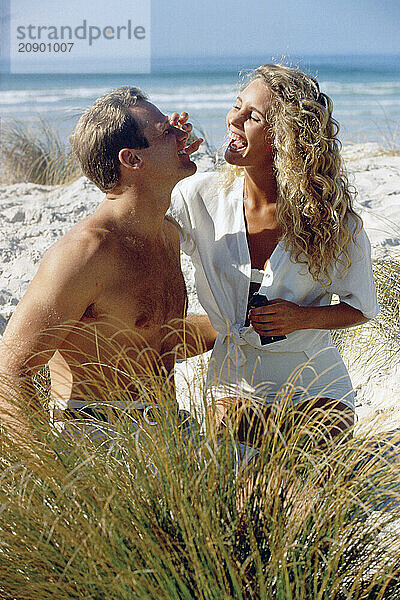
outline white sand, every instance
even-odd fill
[[[35,273],[43,252],[76,222],[95,210],[104,195],[84,177],[70,185],[55,188],[29,184],[18,184],[10,186],[0,186],[0,215],[3,233],[0,243],[0,334],[4,330],[6,323]],[[357,208],[362,215],[366,229],[372,242],[374,256],[400,251],[400,157],[385,155],[377,145],[369,143],[346,146],[343,152],[352,181],[358,190]],[[394,364],[380,365],[370,361],[367,367],[348,365],[357,393],[357,410],[361,417],[379,414],[384,409],[391,408],[382,426],[385,429],[400,427],[400,367]],[[188,394],[183,380],[188,377],[192,385],[199,386],[192,374],[199,372],[199,360],[191,360],[188,365],[179,365],[177,379],[179,384],[181,404],[188,404]],[[187,281],[191,312],[202,312],[195,293],[193,279],[193,271],[189,258],[182,256],[182,265]],[[211,164],[202,158],[199,166],[201,170],[209,169]]]

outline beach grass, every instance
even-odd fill
[[[377,317],[360,326],[348,329],[337,330],[332,332],[334,342],[340,351],[353,366],[372,364],[377,369],[384,366],[388,368],[400,363],[400,253],[394,249],[373,261],[373,269],[379,307],[379,313]]]
[[[16,183],[24,182],[50,186],[71,183],[82,175],[80,168],[67,144],[58,137],[55,125],[39,117],[30,125],[17,120],[3,122],[0,131],[0,155],[1,159],[0,176],[0,182],[9,185]]]
[[[266,424],[258,456],[240,461],[234,422],[223,430],[218,440],[206,422],[201,423],[202,438],[193,418],[183,422],[175,407],[172,384],[149,373],[141,389],[142,398],[154,407],[149,423],[127,408],[111,418],[111,422],[79,420],[68,421],[63,429],[50,423],[43,411],[27,412],[31,434],[20,439],[5,429],[1,433],[0,538],[0,597],[5,600],[89,599],[98,600],[165,599],[244,600],[257,599],[352,600],[400,598],[400,484],[398,456],[399,435],[389,440],[379,436],[336,438],[332,443],[318,413],[297,414],[290,406],[289,398],[283,397]],[[118,379],[90,382],[90,364],[84,377],[88,400],[106,408],[113,397],[130,399]],[[114,347],[119,371],[135,370],[119,347]],[[199,407],[199,397],[192,398],[192,414],[200,422],[205,407]],[[32,386],[22,393],[26,406],[31,406]],[[110,349],[113,341],[104,339]]]
[[[15,120],[3,121],[0,130],[0,155],[1,159],[0,176],[0,182],[8,185],[24,182],[51,186],[71,183],[82,175],[80,168],[66,140],[61,140],[57,132],[57,125],[40,116],[30,125],[22,121]],[[396,156],[400,155],[400,124],[391,122],[389,118],[385,116],[384,124],[379,131],[381,142],[382,154]],[[198,158],[207,157],[215,167],[219,166],[224,162],[218,151],[211,143],[205,131],[200,125],[196,124],[188,140],[188,144],[201,136],[204,141],[199,150],[194,156]]]
[[[211,160],[214,165],[216,164],[216,158],[217,150],[214,146],[210,141],[208,136],[205,130],[199,125],[197,124],[193,126],[193,129],[188,139],[187,146],[199,138],[202,138],[203,140],[199,150],[193,156],[206,156]]]
[[[319,450],[316,444],[318,424],[307,419],[290,434],[282,435],[282,413],[271,421],[258,457],[236,474],[235,441],[228,432],[218,443],[210,436],[199,445],[186,442],[177,419],[167,404],[157,411],[158,426],[140,436],[132,434],[131,420],[121,420],[108,429],[100,446],[87,435],[64,437],[41,422],[27,452],[4,435],[2,441],[0,594],[3,599],[93,599],[116,600],[136,598],[159,599],[296,599],[399,598],[400,542],[395,527],[399,517],[399,493],[390,489],[399,478],[396,466],[389,459],[393,449],[389,443],[378,445],[359,438]]]
[[[160,418],[160,426],[141,441],[121,422],[108,431],[101,448],[87,437],[67,439],[44,427],[31,443],[31,453],[24,453],[10,441],[3,439],[0,529],[1,533],[0,592],[4,600],[86,598],[114,600],[137,598],[160,599],[296,599],[399,598],[399,567],[398,508],[393,507],[396,492],[388,491],[399,474],[388,459],[392,449],[383,443],[379,453],[387,452],[385,460],[379,458],[377,447],[360,439],[323,451],[316,450],[309,423],[293,435],[283,439],[276,424],[269,427],[259,458],[235,475],[235,442],[227,434],[218,445],[210,438],[199,447],[184,443],[177,421],[169,410],[168,418]]]
[[[400,156],[400,122],[396,122],[392,120],[386,111],[382,108],[384,117],[383,121],[383,125],[377,125],[377,130],[379,134],[381,140],[381,144],[384,149],[385,154],[396,156]]]

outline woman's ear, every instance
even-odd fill
[[[144,164],[143,158],[133,150],[128,148],[124,148],[119,151],[118,157],[121,164],[128,169],[139,170],[143,168]]]

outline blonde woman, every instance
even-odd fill
[[[320,89],[316,80],[298,70],[274,63],[254,69],[227,115],[228,143],[224,157],[230,168],[224,183],[219,173],[201,173],[179,183],[173,194],[171,213],[179,225],[183,250],[193,258],[198,296],[217,335],[208,372],[207,393],[216,410],[216,425],[222,419],[226,410],[244,399],[267,408],[279,400],[306,408],[334,408],[338,418],[332,431],[334,436],[354,423],[354,396],[348,372],[332,340],[329,330],[356,326],[376,316],[378,309],[370,259],[370,244],[352,204],[352,193],[341,161],[337,122],[332,117],[332,102]],[[253,309],[251,299],[255,292],[269,299],[269,304]],[[171,117],[175,124],[185,124],[187,114]],[[333,295],[339,300],[331,304]]]

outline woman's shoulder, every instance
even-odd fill
[[[345,222],[348,228],[352,233],[355,232],[359,232],[364,229],[363,228],[363,221],[360,215],[357,213],[353,211],[347,213],[346,220],[346,222]]]
[[[364,228],[363,221],[361,217],[357,213],[353,212],[348,214],[346,224],[350,233],[351,237],[349,241],[350,246],[354,245],[359,246],[370,248],[370,241],[368,236]]]

